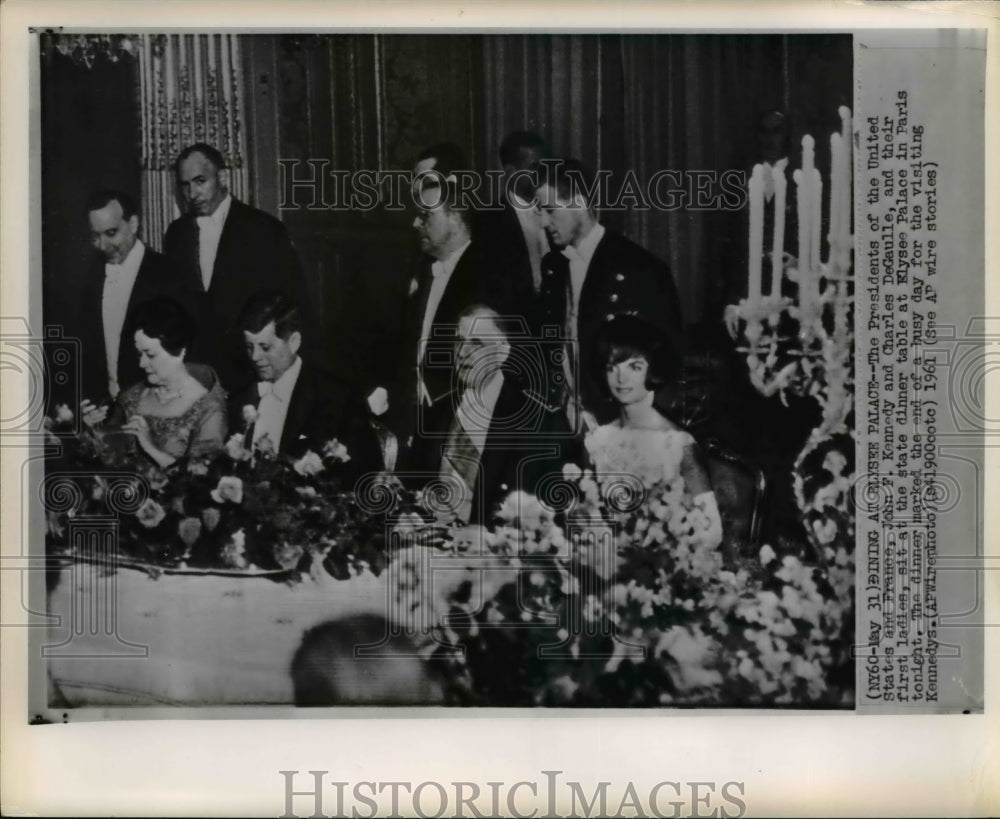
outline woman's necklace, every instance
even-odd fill
[[[161,405],[165,405],[181,397],[183,392],[179,389],[172,390],[162,385],[153,388],[153,393]]]

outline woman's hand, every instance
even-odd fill
[[[151,436],[148,423],[144,417],[140,415],[132,415],[122,427],[122,431],[136,436],[139,445],[148,452],[153,448]]]
[[[162,468],[166,468],[175,462],[176,458],[157,448],[153,443],[147,420],[139,414],[130,416],[128,420],[122,427],[122,431],[134,435],[141,448]]]
[[[84,399],[80,405],[80,412],[82,419],[87,426],[92,428],[103,422],[107,417],[109,409],[107,405],[96,406],[89,400]]]

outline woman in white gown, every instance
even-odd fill
[[[586,436],[585,445],[606,501],[614,494],[613,486],[617,484],[634,503],[636,491],[650,504],[675,502],[697,513],[697,538],[702,546],[720,548],[723,537],[721,519],[709,476],[694,438],[654,406],[655,391],[675,378],[678,367],[666,344],[665,336],[652,325],[633,315],[621,315],[609,321],[598,336],[592,358],[595,367],[601,367],[608,392],[618,407],[620,417],[609,423],[595,428]]]

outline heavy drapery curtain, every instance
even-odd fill
[[[661,35],[513,35],[486,38],[484,48],[485,144],[497,146],[505,133],[521,128],[536,131],[548,139],[554,155],[580,158],[589,168],[609,170],[617,181],[631,170],[642,186],[657,170],[704,171],[747,170],[753,158],[755,124],[764,109],[803,110],[795,85],[796,67],[810,47],[802,43],[798,55],[785,37]],[[729,264],[726,251],[740,237],[730,236],[734,220],[721,218],[719,213],[686,207],[670,210],[633,208],[601,214],[602,220],[669,262],[678,283],[688,324],[703,320],[716,281],[732,272],[718,269]],[[847,71],[833,76],[846,81],[846,100],[824,100],[835,123],[837,104],[850,104],[849,62]],[[797,124],[797,133],[818,125],[811,114]],[[496,155],[488,156],[490,167],[499,165]]]
[[[142,198],[146,240],[159,250],[166,227],[180,215],[173,165],[179,152],[191,143],[204,142],[214,146],[225,156],[230,167],[229,178],[230,192],[239,199],[248,200],[249,187],[243,95],[244,91],[240,37],[232,34],[142,34],[135,38],[138,45],[140,111],[141,115]]]

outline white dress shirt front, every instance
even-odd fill
[[[588,268],[597,246],[603,237],[605,232],[604,226],[598,223],[594,225],[590,232],[574,246],[569,246],[563,250],[563,254],[570,260],[570,285],[572,298],[567,307],[567,319],[570,324],[574,338],[576,334],[576,321],[578,317],[580,300]]]
[[[276,382],[261,381],[257,385],[260,398],[258,406],[258,415],[253,432],[253,444],[255,447],[265,434],[269,436],[275,451],[279,449],[291,397],[301,371],[302,360],[299,356]]]
[[[143,241],[137,239],[125,260],[120,265],[106,264],[104,285],[102,299],[102,322],[104,334],[109,391],[112,398],[116,398],[122,386],[118,382],[118,364],[120,352],[121,336],[131,295],[145,252]]]
[[[542,272],[541,266],[544,255],[549,252],[550,248],[546,233],[541,223],[541,214],[537,206],[522,199],[515,194],[511,194],[511,202],[516,214],[528,249],[535,292],[540,291]]]
[[[222,231],[231,206],[232,199],[231,195],[227,194],[213,214],[206,216],[200,216],[196,219],[199,230],[199,261],[203,285],[206,293],[210,286],[213,274],[214,266]]]
[[[498,369],[488,382],[479,390],[468,388],[463,391],[456,414],[460,424],[481,455],[484,449],[486,440],[493,417],[495,406],[504,381],[502,371]]]
[[[418,376],[418,387],[420,400],[429,406],[432,401],[422,377],[422,364],[434,319],[448,283],[461,256],[472,242],[467,241],[444,259],[435,261],[432,266],[433,278],[423,318],[422,327],[416,363]]]

